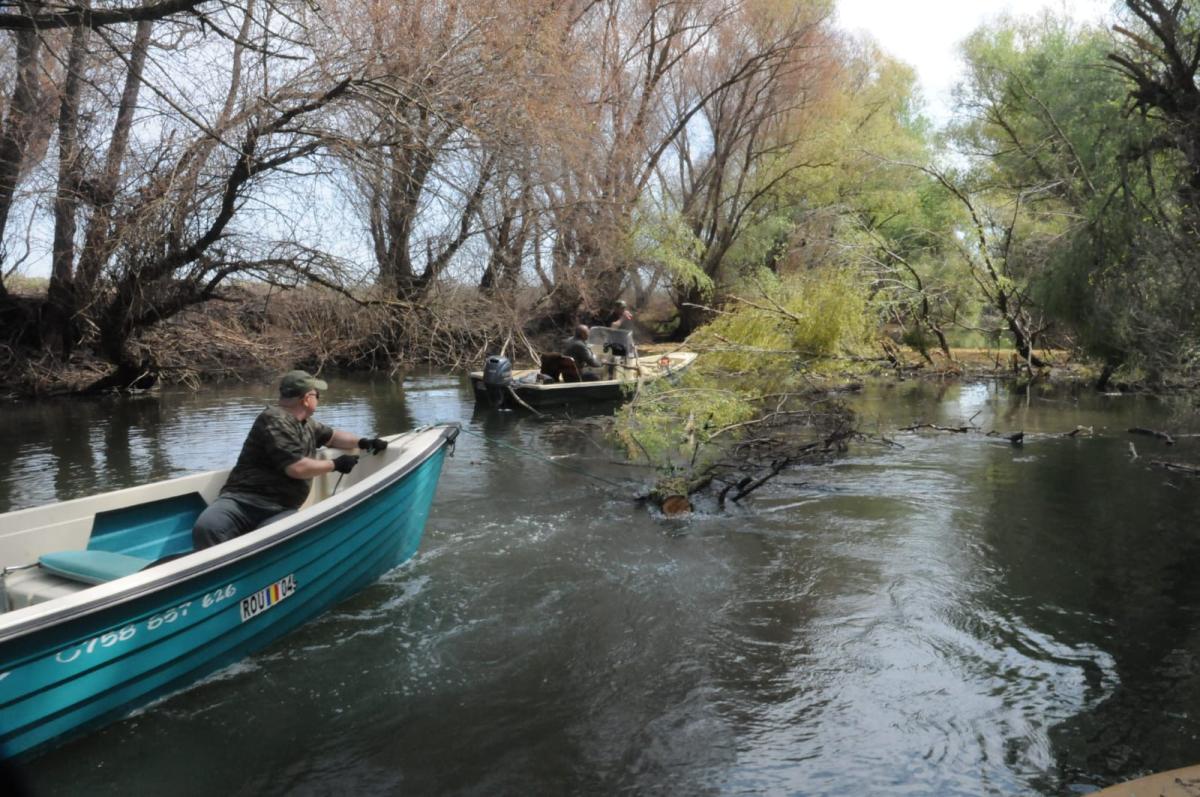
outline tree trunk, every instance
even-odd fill
[[[121,169],[126,156],[135,107],[140,89],[153,22],[143,21],[138,23],[128,63],[128,69],[103,173],[98,180],[93,197],[93,210],[86,234],[75,281],[75,311],[82,309],[94,294],[98,277],[111,252],[112,205],[116,196]]]
[[[32,117],[39,103],[40,91],[38,80],[38,55],[40,40],[38,32],[34,30],[14,32],[16,43],[16,78],[12,95],[9,102],[8,117],[0,134],[0,267],[9,248],[4,245],[6,228],[16,188],[27,154]]]
[[[681,341],[685,339],[701,326],[709,321],[711,314],[701,306],[705,300],[703,293],[696,287],[691,286],[681,290],[676,297],[676,304],[679,322],[671,337],[674,341]]]
[[[74,308],[72,303],[75,257],[76,218],[79,205],[79,189],[83,178],[78,145],[78,122],[81,79],[88,28],[81,26],[73,29],[58,119],[59,149],[58,181],[54,205],[54,237],[51,275],[47,294],[48,302],[41,332],[46,348],[58,349],[64,361],[70,355],[76,336],[72,320]]]
[[[1047,364],[1034,353],[1034,343],[1021,320],[1006,312],[1006,320],[1013,338],[1019,356],[1032,367],[1043,367]]]

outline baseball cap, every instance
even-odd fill
[[[281,398],[301,397],[311,390],[327,390],[328,386],[326,382],[317,378],[303,370],[294,370],[287,373],[282,377],[279,389]]]

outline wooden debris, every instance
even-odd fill
[[[1150,464],[1155,467],[1162,468],[1169,471],[1183,473],[1194,476],[1200,476],[1200,466],[1157,460],[1152,460]]]
[[[661,508],[664,514],[668,516],[676,516],[692,512],[692,504],[686,496],[680,495],[669,495],[661,502]]]
[[[921,429],[931,429],[937,431],[956,433],[966,433],[971,431],[972,427],[968,426],[954,427],[946,427],[933,424],[923,423],[921,424],[916,424],[906,427],[902,427],[899,431],[915,431]]]
[[[525,409],[535,415],[540,417],[542,413],[535,409],[522,399],[520,397],[510,385],[504,385],[509,397]]]
[[[1176,442],[1173,436],[1165,432],[1139,427],[1134,427],[1127,430],[1131,434],[1135,434],[1149,436],[1161,439],[1168,445],[1172,445]]]
[[[739,501],[755,490],[762,486],[775,476],[791,463],[790,458],[784,458],[773,463],[769,472],[765,475],[747,485],[740,488],[738,493],[731,499],[735,502]]]

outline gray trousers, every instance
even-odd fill
[[[192,534],[194,550],[200,550],[232,539],[276,520],[295,513],[297,509],[286,509],[281,511],[278,507],[263,507],[239,500],[233,496],[223,495],[214,500],[198,517],[193,527]]]

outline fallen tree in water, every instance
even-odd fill
[[[762,277],[756,284],[761,296],[740,299],[690,339],[688,347],[701,353],[694,366],[672,384],[661,380],[642,390],[618,415],[617,432],[633,459],[651,464],[659,471],[656,483],[644,497],[670,515],[689,511],[700,496],[709,496],[717,510],[741,501],[799,464],[823,461],[843,450],[856,435],[853,413],[836,395],[843,382],[825,375],[832,362],[844,371],[856,348],[868,348],[871,324],[863,314],[860,287],[848,273],[831,276],[774,281]]]
[[[641,498],[673,516],[692,510],[692,497],[709,492],[715,499],[716,508],[725,509],[727,503],[738,503],[792,467],[827,461],[829,457],[846,449],[847,442],[859,434],[853,426],[853,413],[840,402],[815,400],[801,395],[778,395],[769,397],[777,408],[744,422],[714,428],[710,414],[706,425],[696,426],[694,414],[689,414],[675,458],[668,455],[669,442],[646,443],[648,414],[666,414],[650,423],[670,423],[672,409],[664,404],[678,397],[668,390],[665,394],[642,399],[643,406],[632,405],[624,412],[638,415],[637,429],[622,425],[622,437],[647,461],[658,467],[660,475],[653,488]],[[768,396],[743,396],[748,408],[762,407]],[[656,403],[652,412],[643,405],[645,401]],[[788,411],[778,411],[780,406],[797,407]]]
[[[620,434],[635,450],[634,454],[657,466],[660,474],[653,489],[641,498],[652,503],[669,516],[691,511],[694,495],[711,494],[719,511],[729,503],[738,503],[796,465],[826,462],[832,455],[845,451],[849,440],[857,436],[853,414],[842,402],[801,395],[741,396],[747,412],[762,412],[749,420],[717,427],[712,424],[715,414],[710,414],[703,425],[697,426],[694,414],[689,414],[677,448],[668,439],[646,443],[649,422],[670,425],[679,399],[678,391],[668,391],[664,394],[638,400],[627,408]],[[625,425],[631,415],[637,417],[636,429]],[[760,411],[769,402],[775,409]],[[648,410],[646,401],[657,406]],[[780,410],[781,405],[795,408]]]

